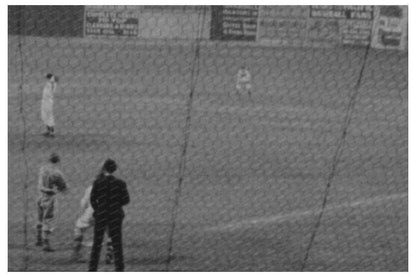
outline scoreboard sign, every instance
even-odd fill
[[[91,9],[86,9],[85,14],[85,35],[108,36],[132,37],[130,36],[138,37],[138,15],[137,11],[129,10],[101,8],[101,9],[96,6]]]
[[[210,35],[211,39],[218,40],[234,40],[255,41],[256,39],[259,8],[258,6],[212,6],[211,34]]]

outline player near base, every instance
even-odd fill
[[[41,166],[39,174],[38,188],[39,192],[39,196],[37,203],[38,222],[36,227],[37,229],[37,246],[43,246],[43,250],[49,252],[53,251],[50,245],[50,236],[53,230],[57,209],[57,203],[56,194],[67,191],[67,186],[62,173],[59,167],[60,158],[56,153],[52,153],[49,158],[48,163]]]
[[[74,246],[72,259],[79,262],[83,261],[80,254],[83,244],[84,236],[87,230],[94,226],[94,219],[93,215],[94,211],[90,203],[90,198],[92,187],[92,185],[86,189],[83,197],[80,202],[81,206],[81,216],[76,220],[74,232]],[[107,252],[105,257],[105,261],[108,265],[113,262],[113,251],[110,238],[108,239],[106,244]]]
[[[47,137],[54,137],[55,125],[54,117],[53,113],[54,95],[57,87],[58,77],[50,73],[49,72],[46,76],[47,81],[44,87],[42,95],[41,108],[41,118],[47,130],[43,135]]]
[[[243,66],[238,70],[237,75],[236,88],[239,95],[247,92],[250,97],[251,97],[251,87],[252,89],[251,82],[251,75],[247,68],[244,66]]]

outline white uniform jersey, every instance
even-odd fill
[[[61,182],[65,183],[62,172],[55,165],[51,164],[44,164],[40,169],[38,184],[38,190],[40,195],[37,201],[38,219],[38,225],[42,226],[42,231],[50,231],[54,230],[55,220],[58,208],[58,204],[56,199],[56,195],[58,191],[58,187],[56,185],[56,179],[61,179]]]
[[[57,188],[51,181],[52,178],[55,177],[64,179],[63,176],[62,172],[55,166],[51,164],[46,164],[42,166],[41,166],[39,175],[38,184],[38,189],[40,194],[42,195],[46,194],[51,195],[55,195],[57,192]]]
[[[46,104],[53,103],[54,97],[54,93],[56,89],[56,84],[51,82],[47,82],[45,85],[43,90],[42,101],[43,102]]]
[[[54,121],[53,110],[54,94],[56,90],[56,83],[50,82],[48,81],[45,85],[44,89],[43,90],[41,108],[41,114],[42,120],[44,124],[51,127],[55,125]]]
[[[239,70],[237,74],[237,83],[246,83],[251,81],[251,76],[250,72],[246,69],[239,69]]]

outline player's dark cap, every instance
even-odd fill
[[[49,161],[54,164],[58,163],[60,160],[60,158],[58,154],[54,153],[52,153],[49,158]]]
[[[57,82],[59,81],[59,78],[55,75],[51,73],[47,73],[46,76],[47,79],[49,80],[53,79],[51,78],[54,77],[54,81]]]
[[[116,171],[117,169],[117,165],[115,161],[111,159],[108,159],[104,162],[102,170],[105,171],[109,173],[112,173]]]

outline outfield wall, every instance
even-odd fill
[[[408,11],[407,6],[110,6],[9,6],[9,34],[21,34],[36,36],[51,36],[80,37],[154,40],[155,39],[186,40],[200,38],[204,40],[246,42],[250,42],[256,45],[275,46],[334,47],[346,45],[365,46],[371,43],[372,47],[382,49],[407,49],[407,37]]]

